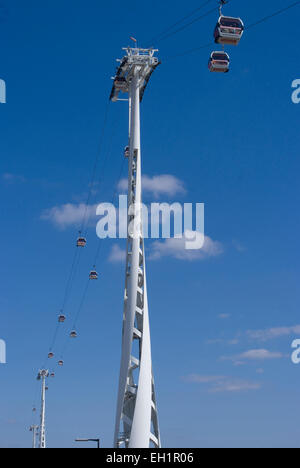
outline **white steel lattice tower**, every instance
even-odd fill
[[[129,160],[128,193],[128,221],[129,231],[127,243],[126,270],[121,364],[117,408],[114,445],[117,448],[157,448],[161,447],[152,365],[146,275],[144,244],[141,219],[142,219],[141,207],[142,199],[141,165],[140,124],[140,105],[145,89],[154,70],[160,64],[154,54],[157,50],[149,49],[127,48],[126,53],[118,69],[111,95],[111,101],[119,101],[119,92],[129,93],[129,116],[130,126],[129,146],[125,150],[125,155]]]
[[[49,374],[48,370],[41,370],[38,375],[38,380],[41,380],[42,384],[41,401],[41,413],[40,420],[39,441],[39,448],[43,448],[42,449],[46,448],[46,434],[45,423],[46,397],[46,378],[47,378]]]

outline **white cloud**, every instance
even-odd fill
[[[254,390],[258,390],[262,387],[261,383],[246,381],[248,380],[234,379],[230,379],[228,378],[227,380],[218,382],[210,391],[214,393],[225,392],[229,392],[233,393],[236,392],[240,392]]]
[[[253,349],[234,356],[223,356],[222,355],[221,360],[232,360],[235,364],[236,365],[243,365],[245,360],[246,361],[259,361],[279,359],[283,358],[284,356],[282,353],[278,352],[272,352],[268,350],[264,349]]]
[[[124,262],[125,262],[126,258],[126,251],[120,248],[119,245],[115,244],[112,248],[111,252],[109,256],[108,260],[113,263]]]
[[[202,384],[206,384],[209,385],[209,393],[216,393],[227,392],[234,393],[252,390],[257,390],[261,388],[261,383],[253,382],[236,378],[223,376],[211,376],[192,374],[184,378],[186,382]]]
[[[183,378],[186,382],[193,383],[201,383],[199,384],[211,383],[226,379],[226,377],[222,376],[211,376],[195,374],[191,374]]]
[[[152,250],[151,252],[150,259],[155,260],[159,259],[163,257],[172,257],[181,260],[195,261],[200,260],[205,260],[206,258],[219,256],[223,253],[223,249],[222,244],[218,242],[213,240],[206,235],[204,244],[202,248],[197,250],[186,250],[186,241],[191,239],[189,236],[184,235],[182,239],[177,238],[173,238],[167,239],[163,241],[155,241],[152,246]]]
[[[185,194],[186,192],[183,182],[179,179],[172,175],[165,174],[167,175],[159,175],[151,177],[144,175],[142,178],[142,187],[144,193],[149,193],[153,195],[157,198],[161,195],[174,196],[180,194]],[[120,191],[127,191],[128,187],[128,179],[122,179],[119,183],[118,187]]]
[[[92,218],[96,218],[96,211],[97,205],[93,205],[89,206],[83,203],[77,204],[73,204],[69,203],[64,205],[54,207],[48,210],[46,210],[42,213],[41,218],[42,219],[50,222],[61,229],[67,228],[71,226],[80,226],[84,219],[89,220]]]
[[[241,359],[256,360],[262,360],[279,359],[283,357],[283,354],[278,352],[272,352],[268,350],[264,349],[253,349],[255,350],[250,350],[243,353],[239,355],[240,360]]]
[[[279,338],[283,336],[287,336],[295,334],[296,335],[300,334],[300,325],[294,325],[296,326],[286,327],[279,327],[271,328],[263,330],[248,330],[247,333],[248,337],[255,340],[266,341],[273,339]]]

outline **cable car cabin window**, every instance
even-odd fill
[[[226,27],[236,28],[239,29],[243,29],[243,26],[240,20],[236,19],[234,19],[222,17],[220,20],[220,25]]]
[[[229,59],[227,55],[225,54],[213,54],[212,59],[212,60],[227,61],[225,62],[229,61]]]

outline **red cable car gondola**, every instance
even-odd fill
[[[85,247],[87,243],[86,239],[83,237],[79,237],[77,240],[77,247]]]
[[[216,52],[212,52],[208,65],[209,69],[211,72],[224,73],[228,73],[230,68],[230,58],[228,54],[224,52],[220,51],[214,51]]]
[[[66,316],[62,314],[60,314],[58,318],[58,322],[60,323],[64,323],[66,319]]]
[[[116,77],[114,81],[114,85],[116,89],[116,90],[126,92],[128,91],[128,85],[127,81],[125,77]]]
[[[89,278],[91,280],[98,280],[98,274],[96,270],[92,270],[90,273]]]
[[[130,156],[130,151],[129,146],[126,146],[124,150],[124,154],[125,158],[129,158]]]
[[[229,17],[221,15],[215,28],[214,35],[215,41],[216,43],[226,45],[226,44],[231,45],[237,46],[241,40],[244,30],[244,25],[243,21],[239,18]]]

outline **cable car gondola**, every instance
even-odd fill
[[[80,236],[77,240],[77,247],[82,247],[82,248],[86,246],[87,242],[85,238]]]
[[[55,373],[53,371],[50,375],[51,378],[54,378],[55,377]]]
[[[125,158],[129,158],[130,156],[130,151],[129,146],[126,146],[124,150],[124,154]]]
[[[58,321],[60,323],[64,323],[66,319],[66,316],[62,314],[60,316],[59,314]]]
[[[76,331],[72,331],[70,334],[70,337],[73,338],[77,338],[78,336],[77,332]]]
[[[216,52],[212,52],[208,65],[209,69],[211,72],[224,73],[228,73],[230,68],[230,58],[228,54],[224,52],[220,51],[214,51]]]
[[[127,81],[125,77],[116,77],[114,81],[114,85],[116,90],[126,92],[128,91],[128,85]]]
[[[229,17],[221,15],[215,28],[214,35],[215,43],[220,44],[227,45],[225,44],[237,46],[241,40],[244,30],[244,25],[243,21],[239,18]]]
[[[96,270],[92,270],[90,273],[89,278],[91,280],[98,280],[98,274]]]
[[[53,359],[54,357],[54,353],[53,352],[49,352],[48,357],[49,359]]]
[[[58,361],[58,365],[62,367],[64,365],[64,361],[63,360],[59,360],[61,361]]]

